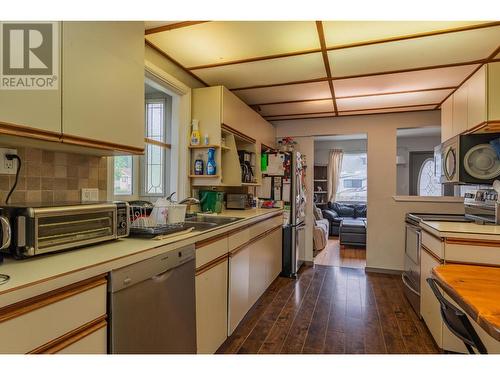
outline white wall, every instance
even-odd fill
[[[356,140],[327,141],[315,141],[315,147],[314,151],[315,159],[315,164],[328,164],[329,152],[333,149],[340,149],[344,150],[344,153],[355,152],[366,152],[367,148],[367,139],[358,139]]]
[[[296,137],[300,147],[310,148],[312,143],[311,136],[367,133],[368,137],[367,153],[368,157],[368,217],[367,250],[367,267],[394,270],[402,270],[404,263],[404,217],[406,212],[428,212],[463,213],[463,203],[397,202],[392,198],[396,193],[396,132],[398,128],[410,128],[440,125],[440,111],[423,111],[392,114],[384,114],[301,120],[275,121],[278,137],[290,136]],[[308,165],[312,166],[315,160],[310,160],[309,155]],[[312,196],[308,197],[308,204],[312,205]],[[312,183],[308,182],[308,187],[311,191]],[[308,174],[311,179],[312,170]],[[312,227],[308,229],[312,232]]]
[[[397,155],[402,156],[405,160],[405,164],[399,165],[397,167],[397,195],[409,195],[409,153],[415,151],[433,151],[435,146],[439,145],[441,142],[440,136],[419,136],[415,137],[397,137]]]

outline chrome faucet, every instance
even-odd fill
[[[192,205],[195,205],[200,204],[200,201],[197,199],[193,197],[189,197],[187,198],[182,200],[179,204],[186,204],[187,206],[187,214],[196,215],[196,213],[192,213],[190,209]]]

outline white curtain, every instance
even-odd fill
[[[343,154],[343,150],[339,149],[330,150],[330,152],[328,167],[328,202],[334,202],[336,197],[336,192],[337,194],[340,179],[340,175],[342,166]]]

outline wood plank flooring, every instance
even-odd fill
[[[365,273],[363,269],[324,266],[318,265],[314,267],[302,267],[298,279],[277,278],[247,314],[235,331],[219,349],[217,353],[235,354],[240,353],[256,354],[287,353],[293,354],[304,353],[336,353],[340,354],[371,353],[375,354],[392,353],[439,353],[427,329],[411,308],[404,296],[400,276],[370,273]]]
[[[334,266],[354,268],[364,268],[366,265],[366,249],[362,248],[349,247],[347,246],[340,247],[338,238],[333,237],[328,240],[327,246],[316,255],[314,259],[315,264],[327,266]]]

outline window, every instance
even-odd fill
[[[133,195],[133,161],[132,156],[116,156],[114,159],[114,195]]]
[[[367,197],[367,153],[345,153],[343,156],[339,187],[336,196],[336,201],[366,201]]]
[[[433,158],[427,158],[423,163],[419,172],[418,178],[417,189],[417,194],[420,196],[442,196],[441,185],[439,179],[435,175],[435,163]]]
[[[141,187],[141,195],[148,196],[165,196],[167,192],[167,159],[169,155],[170,146],[167,142],[167,137],[170,127],[170,99],[166,97],[159,99],[147,99],[145,108],[146,120],[146,148],[143,160],[143,179]]]
[[[113,164],[114,195],[124,199],[139,199],[139,197],[162,197],[169,194],[170,149],[171,145],[167,142],[171,140],[172,128],[172,97],[166,93],[162,87],[158,84],[146,79],[145,90],[146,94],[145,103],[145,156],[115,156]]]

